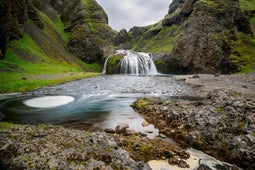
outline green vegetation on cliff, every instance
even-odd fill
[[[128,33],[132,39],[119,46],[129,47],[137,51],[142,51],[154,53],[156,66],[160,68],[159,72],[168,73],[176,73],[180,74],[195,73],[218,73],[253,72],[255,68],[254,44],[255,36],[253,37],[255,30],[255,0],[240,0],[240,2],[231,0],[184,0],[186,1],[173,0],[169,8],[168,13],[162,21],[153,25],[142,27],[133,27]]]
[[[61,19],[61,15],[55,10],[52,7],[48,6],[43,10],[39,10],[30,4],[30,6],[33,10],[33,20],[29,17],[22,25],[16,26],[12,26],[17,30],[23,30],[23,34],[20,34],[21,38],[18,37],[6,44],[6,54],[4,59],[0,60],[0,81],[1,79],[0,93],[15,92],[22,92],[34,89],[42,86],[51,85],[64,82],[96,75],[99,73],[85,73],[84,70],[89,71],[96,71],[101,72],[102,68],[99,64],[87,64],[79,60],[71,53],[67,50],[69,41],[72,33],[65,31],[66,27]],[[11,16],[13,20],[17,18]],[[38,25],[40,22],[40,28]]]
[[[240,0],[240,6],[241,8],[245,13],[249,19],[250,23],[251,23],[251,27],[253,32],[254,38],[255,40],[255,0]]]
[[[63,82],[87,77],[97,74],[85,73],[76,63],[69,63],[59,58],[59,59],[50,58],[33,40],[29,34],[25,34],[23,38],[18,40],[14,40],[9,43],[7,47],[6,56],[4,60],[0,60],[0,78],[1,80],[0,93],[14,92],[22,92],[34,89],[39,87],[48,85],[52,85]]]
[[[254,72],[255,70],[255,49],[254,51],[255,44],[255,40],[251,39],[253,38],[242,33],[240,33],[236,35],[237,40],[235,41],[231,41],[232,53],[230,57],[232,60],[232,62],[240,67],[240,72],[243,73],[250,72]]]
[[[241,9],[249,11],[251,11],[255,10],[255,0],[239,0]]]
[[[173,25],[169,27],[162,27],[162,22],[159,22],[159,23],[149,26],[149,29],[142,35],[134,38],[134,40],[130,43],[133,44],[134,44],[132,48],[133,50],[138,51],[142,51],[154,53],[159,52],[166,52],[171,51],[174,45],[174,43],[177,39],[179,36],[179,30],[178,32],[179,27],[177,25]]]

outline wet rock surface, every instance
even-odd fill
[[[11,129],[3,131],[0,131],[0,148],[1,152],[0,154],[2,162],[10,169],[110,169],[151,169],[148,165],[142,161],[136,161],[130,157],[130,154],[125,150],[117,146],[120,144],[116,142],[114,138],[102,132],[89,132],[77,130],[67,129],[60,127],[48,125],[33,126],[29,125],[17,125]]]
[[[191,146],[199,149],[222,160],[239,165],[241,167],[247,169],[254,169],[255,151],[255,123],[254,118],[255,109],[254,74],[253,73],[245,75],[228,76],[213,77],[201,75],[200,78],[193,79],[187,76],[182,77],[181,79],[197,87],[197,95],[203,96],[199,100],[181,99],[143,98],[138,99],[132,106],[143,115],[147,121],[155,125],[160,131],[168,136],[173,138],[184,145]],[[200,86],[198,86],[201,82],[205,82]],[[241,88],[245,86],[248,88]]]
[[[5,169],[110,169],[134,169],[132,170],[139,169],[147,170],[151,169],[146,162],[155,159],[167,159],[170,164],[188,167],[187,163],[185,160],[189,158],[189,154],[182,149],[167,142],[161,141],[158,139],[148,139],[147,137],[136,135],[128,136],[115,133],[93,132],[84,131],[71,129],[67,129],[62,127],[49,125],[40,125],[36,126],[28,125],[16,125],[10,129],[0,131],[0,148],[1,168],[9,167]]]

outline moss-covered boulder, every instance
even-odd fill
[[[110,56],[107,60],[106,70],[106,74],[113,74],[120,73],[120,66],[119,64],[122,58],[123,58],[125,54],[117,54]]]

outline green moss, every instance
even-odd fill
[[[136,42],[131,42],[132,45],[133,43],[133,48],[135,51],[139,51],[152,52],[152,53],[157,52],[167,52],[171,51],[174,46],[175,42],[178,38],[180,34],[179,33],[179,29],[180,29],[177,25],[173,25],[169,27],[163,27],[161,26],[161,22],[159,22],[159,23],[150,28],[139,40],[135,39],[134,41]]]
[[[149,146],[143,145],[140,147],[141,152],[145,153],[149,151]]]
[[[44,31],[45,29],[46,34],[50,37],[54,38],[54,39],[59,41],[57,36],[56,33],[61,36],[62,40],[64,40],[66,46],[69,41],[71,34],[67,32],[64,31],[65,27],[64,23],[61,21],[59,13],[57,16],[56,14],[56,20],[54,21],[47,16],[44,12],[40,11],[39,13],[45,24]]]
[[[226,111],[224,107],[220,107],[216,109],[218,110],[216,111],[221,112],[225,112]]]
[[[28,34],[25,34],[23,38],[18,40],[15,40],[9,43],[7,47],[6,56],[5,60],[0,60],[1,71],[0,74],[0,80],[1,84],[0,89],[0,93],[15,92],[22,92],[30,90],[44,86],[53,85],[64,82],[78,79],[88,77],[92,75],[97,75],[99,74],[91,74],[89,73],[85,74],[79,66],[75,64],[70,63],[70,64],[64,61],[55,60],[47,56],[44,52],[33,40]],[[41,75],[50,75],[48,76],[39,76]]]
[[[248,11],[255,10],[255,0],[239,0],[240,5],[241,9],[246,10],[244,11]]]
[[[109,58],[107,62],[107,65],[106,70],[107,74],[112,74],[116,73],[117,70],[116,70],[119,63],[122,58],[123,58],[124,54],[118,54],[114,55],[110,57]]]
[[[251,36],[242,33],[238,33],[236,36],[237,40],[236,41],[232,41],[230,42],[231,46],[231,53],[232,53],[230,57],[232,59],[232,63],[233,63],[239,67],[240,67],[241,70],[239,71],[242,73],[250,72],[254,72],[255,70],[255,52],[254,48],[255,46],[255,42]]]
[[[146,100],[142,98],[140,99],[139,99],[134,103],[134,107],[138,110],[141,110],[149,104],[150,103]]]
[[[15,126],[15,124],[8,122],[0,122],[0,130],[5,130],[10,128],[14,126]]]

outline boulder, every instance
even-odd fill
[[[127,124],[122,123],[122,124],[117,125],[115,129],[116,133],[121,134],[122,134],[126,133],[126,129],[129,128],[129,125]]]

